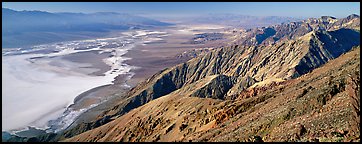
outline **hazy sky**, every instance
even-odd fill
[[[345,17],[353,13],[360,15],[360,2],[3,2],[1,7],[10,8],[16,10],[38,10],[52,12],[81,12],[85,13],[100,12],[120,12],[138,14],[144,15],[148,14],[156,16],[182,16],[199,14],[218,13],[232,13],[257,16],[280,16],[303,17],[319,17],[323,15],[326,15],[338,17]]]

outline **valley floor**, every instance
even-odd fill
[[[70,42],[49,44],[60,50],[56,55],[52,50],[47,48],[47,44],[40,46],[40,51],[34,51],[18,50],[22,54],[11,55],[15,50],[3,50],[3,77],[5,77],[5,91],[3,91],[3,99],[6,105],[3,105],[3,123],[5,130],[21,130],[27,127],[29,123],[36,128],[46,129],[48,120],[53,120],[60,116],[65,114],[72,115],[72,112],[83,111],[73,117],[63,117],[62,120],[70,118],[70,124],[80,114],[85,113],[78,121],[89,121],[94,119],[93,114],[87,115],[86,109],[88,109],[99,103],[107,101],[128,90],[139,82],[150,76],[154,73],[168,67],[187,61],[190,57],[177,58],[176,55],[188,50],[201,47],[205,45],[184,44],[188,39],[193,36],[194,32],[181,32],[181,27],[173,27],[166,29],[142,30],[136,30],[125,32],[121,35],[126,35],[130,41],[135,41],[130,44],[126,44],[127,51],[120,51],[118,61],[125,64],[118,64],[122,67],[113,67],[109,62],[117,62],[117,59],[108,59],[115,56],[114,50],[120,43],[112,40],[118,40],[111,38],[99,38],[95,40],[80,40],[80,44]],[[27,97],[23,102],[32,101],[32,103],[25,104],[20,101],[15,102],[15,99],[21,99]],[[24,111],[20,113],[15,109],[27,109],[32,112]],[[73,89],[74,93],[61,87],[64,86]],[[34,107],[34,104],[38,106],[37,110],[26,107]],[[88,80],[80,84],[80,79]],[[68,95],[69,99],[64,99],[64,95]],[[119,36],[119,34],[112,33],[112,36]],[[35,81],[39,81],[40,85],[36,85]],[[29,87],[32,91],[28,91],[25,87]],[[17,57],[23,57],[17,60],[13,59]],[[19,117],[33,117],[24,119]],[[85,47],[79,47],[83,43]],[[17,95],[15,98],[9,95]],[[56,97],[62,99],[63,101],[56,99]],[[71,75],[75,79],[70,79]],[[119,40],[126,39],[121,37]],[[97,82],[99,81],[106,80],[103,82]],[[112,75],[105,79],[108,75]],[[16,122],[20,120],[24,122]],[[77,86],[78,90],[74,89]],[[48,102],[52,100],[55,102]]]

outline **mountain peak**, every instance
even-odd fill
[[[329,16],[321,16],[321,19],[324,20],[333,19],[337,19],[335,17]]]
[[[121,13],[113,12],[97,12],[93,14],[104,15],[117,15]]]
[[[7,12],[17,12],[15,10],[7,8],[2,8],[2,10],[3,14]]]
[[[348,16],[347,19],[349,19],[360,18],[360,16],[356,14],[352,14]]]

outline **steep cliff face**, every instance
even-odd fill
[[[301,61],[296,68],[298,75],[302,75],[315,68],[323,64],[332,59],[333,59],[350,50],[352,47],[360,44],[360,33],[353,30],[349,29],[342,28],[337,30],[328,32],[322,31],[312,32],[310,36],[310,42],[309,40],[310,45],[307,54],[303,57]]]
[[[193,96],[203,98],[209,98],[220,99],[224,100],[225,99],[224,95],[225,96],[229,89],[231,89],[234,83],[235,83],[235,79],[236,78],[223,75],[217,75],[217,77],[213,79],[206,85],[196,90],[191,96]]]
[[[161,97],[133,110],[109,123],[64,141],[359,141],[359,129],[360,121],[359,116],[360,108],[360,77],[359,73],[360,67],[360,48],[358,47],[303,76],[282,82],[274,82],[264,86],[249,88],[238,94],[234,100],[222,100],[218,98],[209,98],[195,97],[195,92],[205,88],[222,79],[231,80],[223,75],[216,75],[208,76],[185,86],[165,96]]]

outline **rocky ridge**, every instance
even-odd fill
[[[328,61],[335,58],[348,51],[354,46],[359,45],[359,33],[352,30],[342,28],[335,31],[313,31],[295,40],[291,40],[268,46],[236,46],[223,48],[214,50],[200,57],[198,57],[187,62],[164,70],[141,83],[131,90],[128,94],[129,98],[121,102],[111,110],[106,113],[106,115],[121,115],[136,107],[144,104],[152,100],[170,93],[188,84],[190,84],[208,76],[220,74],[233,78],[236,82],[229,89],[224,97],[227,99],[231,99],[243,90],[256,83],[268,81],[282,81],[298,77],[324,64]]]
[[[320,18],[311,18],[301,21],[299,21],[270,26],[244,30],[240,31],[234,31],[229,34],[229,39],[234,42],[229,42],[229,45],[271,45],[281,41],[289,40],[297,38],[306,34],[312,31],[318,30],[333,31],[342,28],[360,30],[360,15],[352,14],[345,18],[338,19],[333,17],[327,16],[323,16]]]
[[[249,88],[241,93],[233,100],[222,100],[218,98],[203,98],[193,96],[194,92],[210,84],[214,80],[224,76],[216,75],[208,76],[196,82],[181,88],[163,97],[153,100],[146,104],[133,110],[111,122],[102,126],[66,140],[64,141],[291,141],[346,141],[359,141],[359,127],[360,123],[359,114],[360,99],[359,74],[360,60],[359,45],[358,47],[321,67],[316,69],[312,72],[295,79],[288,80],[283,82],[275,82],[262,87]]]

